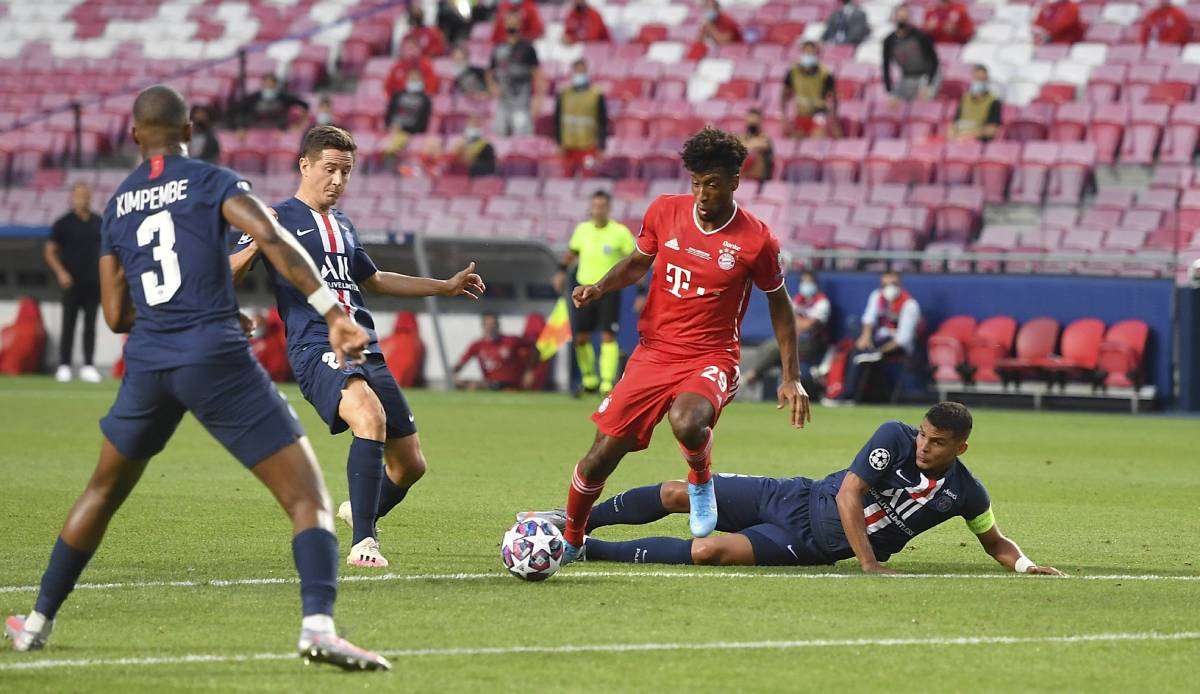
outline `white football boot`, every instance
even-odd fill
[[[42,615],[35,612],[28,616],[20,615],[13,615],[7,618],[5,625],[5,637],[12,641],[14,650],[24,652],[44,649],[53,628],[54,621],[45,619]]]
[[[388,560],[380,553],[378,541],[372,537],[367,537],[354,546],[347,557],[346,563],[350,566],[374,568],[386,568],[389,564]]]

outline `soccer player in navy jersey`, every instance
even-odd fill
[[[293,522],[292,544],[303,608],[299,652],[307,661],[330,663],[346,669],[391,669],[385,659],[337,637],[332,616],[337,584],[337,540],[332,531],[332,507],[317,461],[295,415],[251,354],[239,317],[225,250],[225,234],[231,224],[245,231],[328,326],[325,335],[335,361],[360,359],[369,338],[361,327],[350,321],[302,248],[274,222],[263,203],[249,193],[250,185],[232,171],[185,156],[191,130],[186,102],[176,90],[160,85],[141,91],[134,104],[132,136],[145,159],[118,188],[103,214],[100,267],[101,301],[106,322],[114,332],[130,334],[124,351],[127,370],[114,405],[100,423],[103,436],[99,461],[87,487],[71,510],[51,554],[32,613],[6,619],[6,634],[19,652],[45,647],[58,611],[101,542],[109,522],[138,481],[151,458],[162,450],[187,410],[273,493]]]
[[[374,321],[364,302],[363,290],[396,297],[463,296],[475,299],[486,289],[473,263],[447,281],[380,271],[362,246],[352,221],[334,206],[344,192],[354,167],[356,146],[350,132],[329,125],[313,127],[304,137],[299,160],[300,182],[295,196],[272,207],[281,225],[308,253],[337,297],[339,308],[370,335],[364,362],[342,366],[328,350],[325,323],[281,273],[269,256],[267,265],[279,312],[285,323],[289,360],[302,392],[335,435],[349,428],[353,436],[349,449],[347,471],[350,500],[341,505],[337,515],[351,526],[354,539],[346,564],[364,567],[387,567],[389,562],[381,555],[375,523],[405,498],[410,488],[426,470],[413,414],[379,350]],[[260,254],[259,245],[251,235],[242,236],[229,258],[236,284],[250,270]]]
[[[779,479],[744,475],[717,475],[715,486],[721,535],[688,540],[662,536],[624,542],[607,542],[588,536],[585,546],[585,559],[640,563],[730,565],[821,565],[855,557],[867,573],[896,573],[882,564],[914,537],[951,518],[962,517],[985,551],[1004,567],[1017,573],[1063,575],[1056,568],[1034,564],[997,526],[986,489],[957,457],[965,452],[973,423],[969,410],[959,403],[943,402],[931,407],[918,429],[896,421],[883,423],[860,451],[850,467],[818,480],[801,477]],[[674,513],[689,513],[689,498],[685,482],[675,481],[628,490],[597,505],[588,520],[588,532],[610,525],[647,524]],[[565,526],[565,512],[557,511],[518,514],[518,520],[532,515]]]

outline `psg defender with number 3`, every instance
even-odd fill
[[[327,325],[326,340],[336,358],[360,359],[368,336],[344,314],[308,256],[270,216],[265,206],[249,192],[250,185],[230,170],[187,158],[184,144],[192,138],[187,105],[180,93],[161,84],[142,91],[134,102],[132,136],[145,160],[120,185],[103,214],[100,267],[101,301],[106,322],[114,332],[130,334],[125,349],[127,369],[114,405],[99,424],[103,435],[99,462],[87,487],[72,508],[50,556],[33,612],[28,617],[12,616],[6,622],[6,633],[20,652],[45,647],[59,609],[99,545],[112,518],[137,483],[151,458],[162,450],[187,410],[270,490],[292,519],[292,551],[299,576],[303,611],[299,651],[306,660],[329,663],[351,670],[390,668],[386,660],[336,637],[332,615],[337,586],[337,541],[332,532],[332,510],[320,468],[295,415],[253,357],[241,324],[225,253],[225,235],[231,224],[245,230]]]
[[[717,525],[717,508],[710,468],[713,431],[723,407],[736,395],[739,378],[739,329],[754,284],[767,295],[773,329],[781,351],[782,382],[778,390],[779,408],[789,407],[791,424],[799,429],[809,420],[809,398],[799,380],[793,311],[786,288],[779,245],[766,224],[738,205],[733,196],[747,151],[735,135],[708,127],[689,139],[682,150],[682,161],[691,174],[691,195],[662,195],[647,209],[633,254],[617,264],[596,284],[576,287],[571,298],[580,308],[638,281],[653,267],[653,279],[639,324],[640,343],[628,363],[623,377],[593,416],[598,432],[591,449],[576,466],[569,491],[564,536],[567,543],[565,562],[574,561],[582,550],[588,516],[607,479],[625,454],[647,448],[655,426],[666,416],[689,468],[690,528],[695,538],[710,535]]]
[[[349,428],[353,435],[348,454],[347,473],[350,500],[339,507],[338,516],[352,527],[352,546],[346,561],[351,566],[379,568],[388,566],[377,541],[376,521],[401,502],[426,469],[413,414],[386,364],[376,338],[373,319],[364,302],[363,289],[395,297],[458,296],[477,298],[485,288],[472,263],[447,281],[380,271],[362,246],[352,221],[335,206],[348,184],[355,162],[356,145],[350,133],[333,125],[314,126],[305,135],[299,160],[300,182],[296,195],[272,208],[282,226],[310,256],[337,297],[338,308],[370,335],[364,362],[343,367],[328,350],[325,325],[268,256],[268,269],[281,317],[285,321],[289,361],[302,392],[335,435]],[[257,260],[261,249],[251,236],[244,235],[229,258],[237,284]]]

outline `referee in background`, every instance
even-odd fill
[[[56,380],[65,383],[73,379],[72,356],[77,315],[82,310],[84,318],[82,344],[84,363],[79,372],[80,380],[96,384],[103,379],[93,364],[96,332],[96,317],[100,296],[98,269],[100,245],[101,219],[90,209],[91,189],[87,184],[81,182],[74,185],[71,196],[72,210],[55,222],[44,248],[45,261],[53,272],[62,290],[62,313],[59,356],[59,365],[55,374]]]
[[[579,224],[574,231],[553,284],[559,293],[573,290],[574,286],[596,283],[616,264],[634,251],[634,238],[626,226],[609,218],[611,206],[610,194],[600,189],[591,198],[590,219]],[[619,366],[619,349],[616,339],[619,328],[621,292],[613,292],[579,310],[568,300],[576,359],[581,373],[583,390],[605,395],[612,390]],[[601,340],[598,374],[592,333],[601,331]],[[569,287],[566,282],[568,271],[575,262],[579,262]]]

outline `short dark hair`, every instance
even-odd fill
[[[802,43],[801,48],[802,49],[811,47],[812,48],[819,51],[819,46],[816,41],[811,40],[807,40]]]
[[[611,194],[607,190],[600,188],[602,189],[598,189],[593,193],[592,198],[603,198],[607,201],[611,202]]]
[[[944,401],[936,404],[926,412],[925,419],[933,426],[939,429],[952,432],[956,438],[965,440],[971,432],[973,427],[973,419],[971,413],[965,405],[956,402]]]
[[[133,118],[136,125],[143,130],[179,131],[189,120],[189,110],[186,100],[178,91],[167,85],[161,84],[146,88],[137,95],[133,107]]]
[[[807,276],[811,277],[814,281],[818,281],[818,275],[816,271],[812,269],[804,269],[801,273],[801,277]]]
[[[714,172],[720,172],[733,176],[739,173],[747,156],[747,149],[736,135],[710,126],[707,126],[686,141],[681,152],[681,158],[686,169],[693,174],[704,174]]]
[[[345,129],[331,125],[318,125],[309,129],[304,136],[300,154],[311,161],[320,158],[321,152],[326,149],[333,149],[353,153],[357,150],[357,146],[351,134]]]

